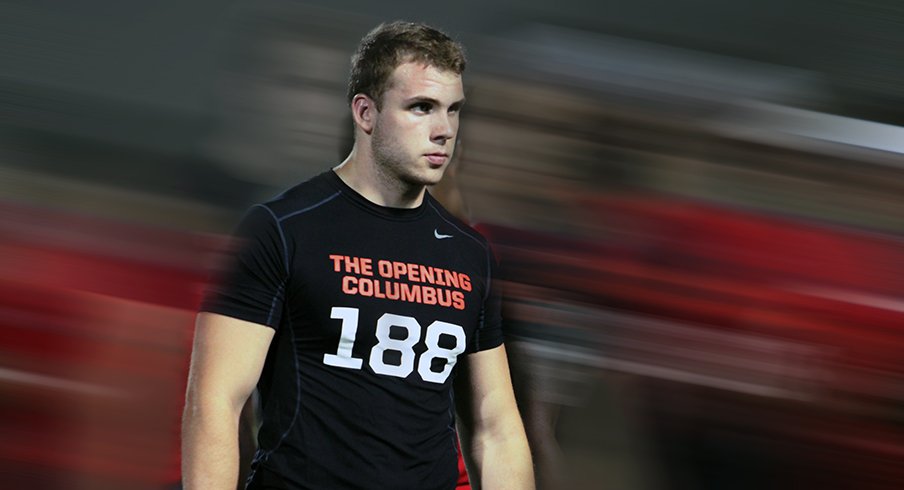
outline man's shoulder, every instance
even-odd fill
[[[455,231],[463,235],[473,243],[476,243],[481,249],[489,250],[489,243],[485,236],[477,229],[453,214],[443,207],[440,202],[428,194],[426,198],[428,201],[428,206],[444,221]],[[441,238],[445,233],[441,233],[437,232],[437,238]]]
[[[296,214],[315,209],[329,202],[342,192],[333,184],[330,178],[331,170],[317,175],[305,181],[291,187],[270,199],[255,205],[269,210],[275,219],[281,220]]]

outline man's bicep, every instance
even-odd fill
[[[197,317],[189,379],[189,398],[221,397],[229,400],[240,409],[252,391],[260,376],[269,347],[275,331],[270,327],[214,313],[202,312]]]

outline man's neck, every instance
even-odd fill
[[[356,147],[347,159],[332,169],[348,186],[373,203],[381,206],[397,208],[415,208],[421,205],[425,192],[426,186],[412,186],[392,176],[382,172],[374,160],[368,155],[362,155]]]

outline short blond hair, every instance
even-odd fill
[[[420,62],[437,68],[460,74],[465,70],[466,60],[463,46],[441,31],[425,24],[400,21],[382,24],[371,31],[363,38],[351,60],[352,65],[347,92],[347,100],[350,105],[355,95],[361,93],[373,99],[380,109],[382,95],[387,90],[392,72],[400,65],[407,62]]]

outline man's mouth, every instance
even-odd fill
[[[447,161],[448,155],[444,153],[431,153],[425,155],[428,161],[432,164],[437,165],[441,165]]]

